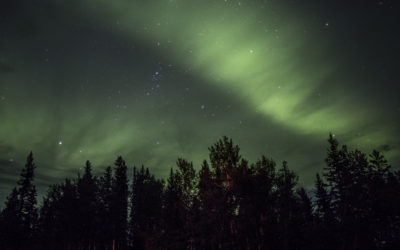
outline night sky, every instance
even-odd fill
[[[253,162],[264,154],[280,163],[286,159],[290,167],[300,175],[300,184],[310,188],[314,182],[315,173],[323,168],[329,131],[341,142],[368,152],[375,148],[381,151],[396,170],[400,163],[400,100],[399,96],[400,8],[398,1],[323,1],[169,0],[150,1],[130,0],[75,0],[71,1],[37,0],[4,0],[0,6],[0,199],[2,203],[15,184],[29,151],[33,151],[37,165],[35,182],[41,195],[48,185],[76,175],[87,159],[92,161],[95,173],[100,173],[121,154],[130,166],[145,164],[157,177],[166,177],[179,156],[194,162],[198,169],[202,160],[208,158],[208,148],[225,134],[241,147],[241,156]]]

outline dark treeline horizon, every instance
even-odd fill
[[[120,155],[112,167],[107,167],[101,176],[93,175],[91,162],[87,160],[83,173],[72,179],[68,178],[62,182],[50,186],[39,205],[34,180],[35,162],[31,151],[16,186],[10,193],[0,214],[0,249],[183,249],[400,249],[400,171],[394,171],[382,154],[375,150],[368,155],[356,149],[350,150],[329,135],[325,165],[316,176],[314,188],[309,191],[298,185],[298,175],[290,169],[286,160],[279,166],[271,159],[264,156],[254,163],[250,163],[240,156],[240,148],[225,136],[209,148],[209,160],[204,160],[200,170],[196,172],[192,162],[178,157],[176,169],[171,168],[169,177],[165,180],[157,178],[144,165],[140,168],[133,167],[132,182],[127,174],[128,166]]]

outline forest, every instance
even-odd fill
[[[209,160],[204,160],[199,171],[187,160],[179,158],[166,180],[157,178],[145,167],[133,168],[133,176],[127,176],[128,166],[121,156],[117,158],[113,167],[107,167],[101,176],[94,176],[91,163],[87,161],[82,174],[49,187],[41,202],[37,202],[37,193],[34,182],[35,162],[31,151],[16,186],[10,193],[0,214],[0,249],[86,249],[90,250],[109,249],[261,249],[400,249],[400,171],[392,169],[382,154],[374,150],[368,155],[356,149],[350,150],[344,145],[340,145],[334,135],[329,135],[325,163],[316,176],[314,188],[309,190],[298,186],[298,175],[290,169],[287,162],[279,164],[264,155],[253,164],[241,157],[239,146],[234,144],[231,139],[224,137],[209,147]]]

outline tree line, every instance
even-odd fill
[[[113,167],[107,167],[104,173],[97,177],[92,174],[92,164],[87,160],[83,174],[74,179],[66,179],[61,183],[50,186],[40,205],[37,204],[34,177],[35,163],[31,152],[28,157],[16,186],[7,198],[0,216],[0,249],[189,249],[400,249],[400,171],[392,171],[386,159],[377,150],[367,155],[358,150],[349,150],[345,145],[341,146],[331,134],[328,141],[326,164],[316,176],[314,190],[307,190],[297,185],[298,177],[285,162],[278,166],[275,161],[264,156],[252,165],[241,157],[238,145],[233,144],[232,140],[224,137],[209,148],[209,161],[204,160],[198,172],[190,161],[178,158],[176,169],[172,169],[166,181],[155,177],[146,167],[134,168],[131,184],[127,175],[128,168],[122,157],[118,157]]]

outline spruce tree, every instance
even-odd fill
[[[95,238],[97,230],[96,220],[97,214],[96,204],[97,202],[96,197],[97,189],[95,180],[92,174],[92,167],[90,161],[86,161],[84,169],[84,173],[82,177],[78,179],[77,188],[78,194],[81,228],[81,236],[83,247],[87,247],[95,245]]]
[[[294,248],[293,240],[299,233],[297,226],[293,221],[295,217],[294,213],[296,210],[296,202],[294,194],[294,189],[298,181],[298,177],[293,171],[289,170],[288,166],[286,161],[284,161],[281,168],[279,169],[276,177],[277,199],[278,223],[281,239],[281,245],[284,250],[290,249]]]
[[[127,167],[125,162],[120,155],[115,162],[115,172],[113,187],[113,196],[112,201],[111,214],[113,222],[113,240],[115,241],[115,245],[117,249],[126,249],[127,245],[127,232],[128,198],[128,186],[127,171]]]
[[[99,227],[99,233],[98,237],[101,243],[104,248],[108,248],[112,247],[113,241],[113,225],[114,221],[112,216],[113,202],[113,183],[115,182],[113,176],[112,169],[109,165],[105,171],[98,181],[98,195],[97,193],[98,199],[98,213],[99,215],[97,220]]]
[[[39,238],[42,246],[45,248],[50,248],[55,246],[63,242],[61,235],[63,225],[61,224],[60,219],[60,201],[62,198],[62,189],[60,184],[50,185],[46,194],[43,199],[42,205],[40,209],[39,223],[40,233],[39,231],[40,236]]]
[[[23,247],[25,246],[34,244],[36,233],[37,220],[38,218],[36,203],[37,203],[36,198],[37,195],[35,186],[33,182],[34,180],[34,174],[35,166],[32,152],[29,152],[25,166],[22,170],[17,184],[17,188],[15,188],[7,199],[5,208],[1,215],[3,228],[2,229],[4,234],[10,236],[5,236],[5,242],[9,241],[13,241],[14,243]]]
[[[316,174],[315,188],[316,206],[316,214],[318,218],[319,219],[324,223],[332,223],[334,218],[333,219],[333,214],[331,206],[331,202],[330,197],[326,189],[326,185],[321,178],[319,174]]]
[[[194,219],[195,214],[194,209],[196,209],[193,204],[197,204],[196,197],[198,192],[197,189],[197,179],[196,172],[193,166],[193,163],[181,158],[178,158],[177,165],[178,168],[176,174],[178,176],[180,191],[181,196],[180,198],[181,216],[184,222],[183,234],[184,234],[189,248],[193,248],[195,243],[195,238],[194,227],[195,223],[197,223]]]
[[[186,236],[184,231],[185,225],[185,220],[184,216],[185,212],[182,203],[182,193],[181,176],[175,172],[171,167],[169,178],[168,176],[167,183],[163,203],[163,223],[164,233],[162,239],[162,244],[164,248],[171,249],[183,249],[187,248]]]
[[[161,233],[161,213],[162,205],[163,183],[155,178],[150,172],[147,167],[145,171],[144,166],[138,171],[135,167],[133,173],[133,178],[130,209],[131,209],[130,216],[129,230],[130,234],[130,240],[131,246],[135,249],[146,249],[150,248],[152,249],[157,248],[158,240]]]
[[[234,235],[236,231],[235,222],[235,212],[237,209],[237,201],[233,191],[235,185],[234,181],[234,177],[239,166],[241,157],[239,153],[240,149],[238,145],[234,145],[231,139],[229,139],[225,136],[209,148],[209,154],[211,165],[213,169],[212,194],[211,202],[209,203],[213,212],[212,216],[215,220],[213,223],[215,227],[215,232],[213,237],[214,247],[227,248],[231,248],[233,244]]]
[[[31,239],[34,235],[35,228],[38,216],[37,213],[36,202],[37,204],[36,198],[37,194],[35,186],[33,182],[34,180],[34,170],[36,167],[33,160],[33,155],[31,151],[27,158],[27,161],[23,170],[22,171],[20,179],[18,182],[19,188],[19,197],[21,206],[20,210],[22,222],[27,234],[27,237]]]
[[[21,206],[17,188],[14,188],[11,193],[7,198],[5,204],[5,209],[1,212],[0,219],[0,249],[12,249],[13,247],[18,248],[21,244],[24,238],[23,230],[23,226],[21,218],[21,212],[20,210]]]
[[[200,218],[196,226],[198,238],[201,240],[199,244],[201,249],[210,249],[216,244],[217,238],[217,228],[216,224],[218,219],[216,213],[216,204],[215,200],[216,188],[214,177],[212,173],[206,160],[204,160],[201,169],[199,173],[198,192],[198,196],[200,205]]]

